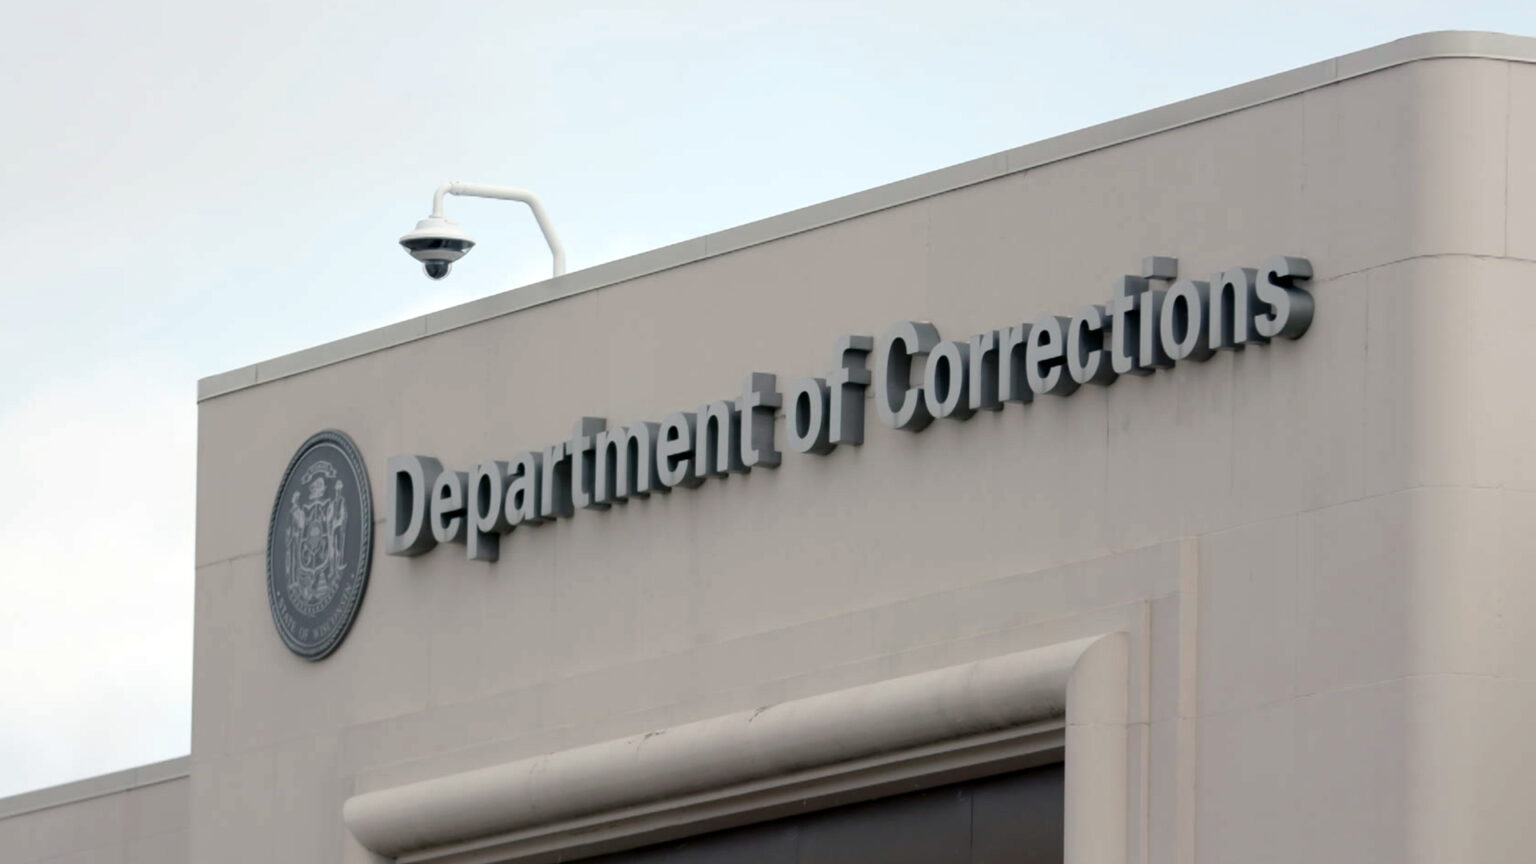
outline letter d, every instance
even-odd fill
[[[388,489],[386,554],[401,556],[416,556],[432,549],[438,543],[431,532],[427,530],[427,509],[428,497],[433,484],[442,471],[442,463],[434,458],[418,456],[391,457],[388,462]]]

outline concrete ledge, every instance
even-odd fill
[[[254,384],[278,379],[374,352],[421,338],[426,335],[426,318],[417,318],[378,328],[343,340],[317,346],[257,364],[254,368]]]
[[[625,849],[786,815],[1058,760],[1066,752],[1068,823],[1068,861],[1123,862],[1126,848],[1128,661],[1126,636],[1114,633],[890,680],[353,797],[344,804],[344,821],[363,847],[401,862],[468,864],[549,862]],[[1072,843],[1085,854],[1072,856]]]
[[[445,310],[199,380],[198,399],[202,401],[560,299],[844,221],[1217,117],[1353,78],[1421,60],[1467,57],[1536,64],[1536,39],[1495,33],[1443,31],[1417,35],[1302,67],[871,189],[491,296]]]
[[[180,757],[16,795],[0,799],[0,819],[12,817],[188,777],[190,773],[190,757]]]

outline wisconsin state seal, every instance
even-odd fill
[[[290,651],[307,660],[320,660],[334,651],[345,637],[363,600],[371,563],[373,514],[370,488],[365,466],[352,440],[341,431],[327,430],[308,438],[291,459],[278,490],[269,527],[266,562],[269,605],[278,634]]]

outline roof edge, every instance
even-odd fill
[[[1382,70],[1422,60],[1460,58],[1536,63],[1536,38],[1480,31],[1436,31],[1410,36],[986,156],[774,216],[478,299],[439,311],[200,379],[196,399],[203,401],[561,299],[830,225],[1224,115]]]
[[[171,759],[0,798],[0,820],[24,815],[43,810],[80,802],[185,778],[190,776],[190,755]]]

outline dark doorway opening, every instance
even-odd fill
[[[590,859],[584,864],[1059,864],[1063,859],[1063,771],[1060,763],[813,812]]]

